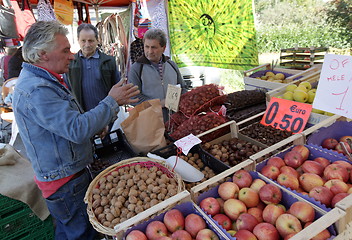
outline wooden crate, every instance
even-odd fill
[[[346,212],[346,215],[343,220],[340,221],[340,225],[339,227],[343,230],[345,230],[347,228],[347,224],[351,224],[352,222],[352,194],[350,194],[350,195],[338,202],[335,206],[340,209]],[[351,236],[352,238],[352,235]]]
[[[319,67],[313,67],[304,71],[284,68],[276,68],[272,69],[271,64],[267,63],[251,69],[246,71],[244,71],[244,78],[245,88],[246,90],[261,89],[268,91],[285,86],[293,81],[297,78],[306,76],[314,72],[319,71]],[[286,78],[282,83],[271,82],[264,80],[259,79],[252,77],[248,76],[252,73],[257,71],[261,71],[262,70],[271,70],[275,72],[280,72],[285,74],[286,75],[292,75],[287,77]]]

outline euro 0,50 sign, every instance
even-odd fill
[[[274,128],[289,131],[295,134],[303,131],[310,115],[312,109],[312,105],[308,104],[273,97],[270,102],[264,115],[261,121],[261,124],[274,127]]]

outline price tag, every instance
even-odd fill
[[[331,54],[325,54],[324,61],[313,105],[313,109],[314,108],[322,110],[350,118],[352,118],[352,103],[351,105],[352,97],[352,56],[337,55]]]
[[[295,134],[303,131],[306,124],[310,115],[312,109],[312,105],[278,98],[273,97],[270,102],[264,115],[260,123],[267,126],[271,126],[277,129],[285,130],[290,131]]]
[[[168,85],[165,102],[165,107],[169,109],[175,111],[173,112],[178,112],[179,103],[182,89],[178,86],[169,84]]]
[[[189,134],[189,135],[178,140],[173,143],[177,146],[177,147],[182,149],[182,152],[186,155],[187,155],[190,149],[194,146],[202,142],[201,141],[198,137],[197,137],[192,134]]]

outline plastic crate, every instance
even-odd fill
[[[109,166],[126,159],[132,158],[138,156],[136,154],[127,140],[121,129],[117,129],[117,130],[110,133],[111,141],[109,144],[105,145],[101,143],[94,143],[94,149],[95,147],[94,156],[95,159],[93,163],[89,165],[89,168],[91,175],[93,178],[98,175],[98,174]]]
[[[28,206],[24,203],[18,200],[13,199],[0,194],[0,220],[10,215],[26,208],[28,208]]]
[[[23,240],[53,240],[55,237],[54,227],[51,216],[49,216],[46,220],[42,222],[42,223],[32,227],[30,230],[22,232],[14,239]]]
[[[33,213],[29,207],[27,207],[17,212],[5,215],[0,220],[0,239],[21,239],[20,236],[25,236],[29,233],[38,231],[42,230],[44,225],[48,227],[50,222],[53,229],[53,224],[50,216],[46,221],[42,221]]]

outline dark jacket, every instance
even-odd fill
[[[102,81],[108,93],[111,88],[114,85],[120,80],[118,78],[116,81],[116,75],[117,68],[115,59],[113,57],[99,51],[98,50],[100,62],[100,69],[101,73]],[[79,53],[75,53],[75,58],[70,64],[70,70],[68,74],[68,84],[72,92],[76,97],[81,106],[84,106],[83,102],[82,89],[82,81],[81,76],[82,62],[80,56],[79,58]]]

